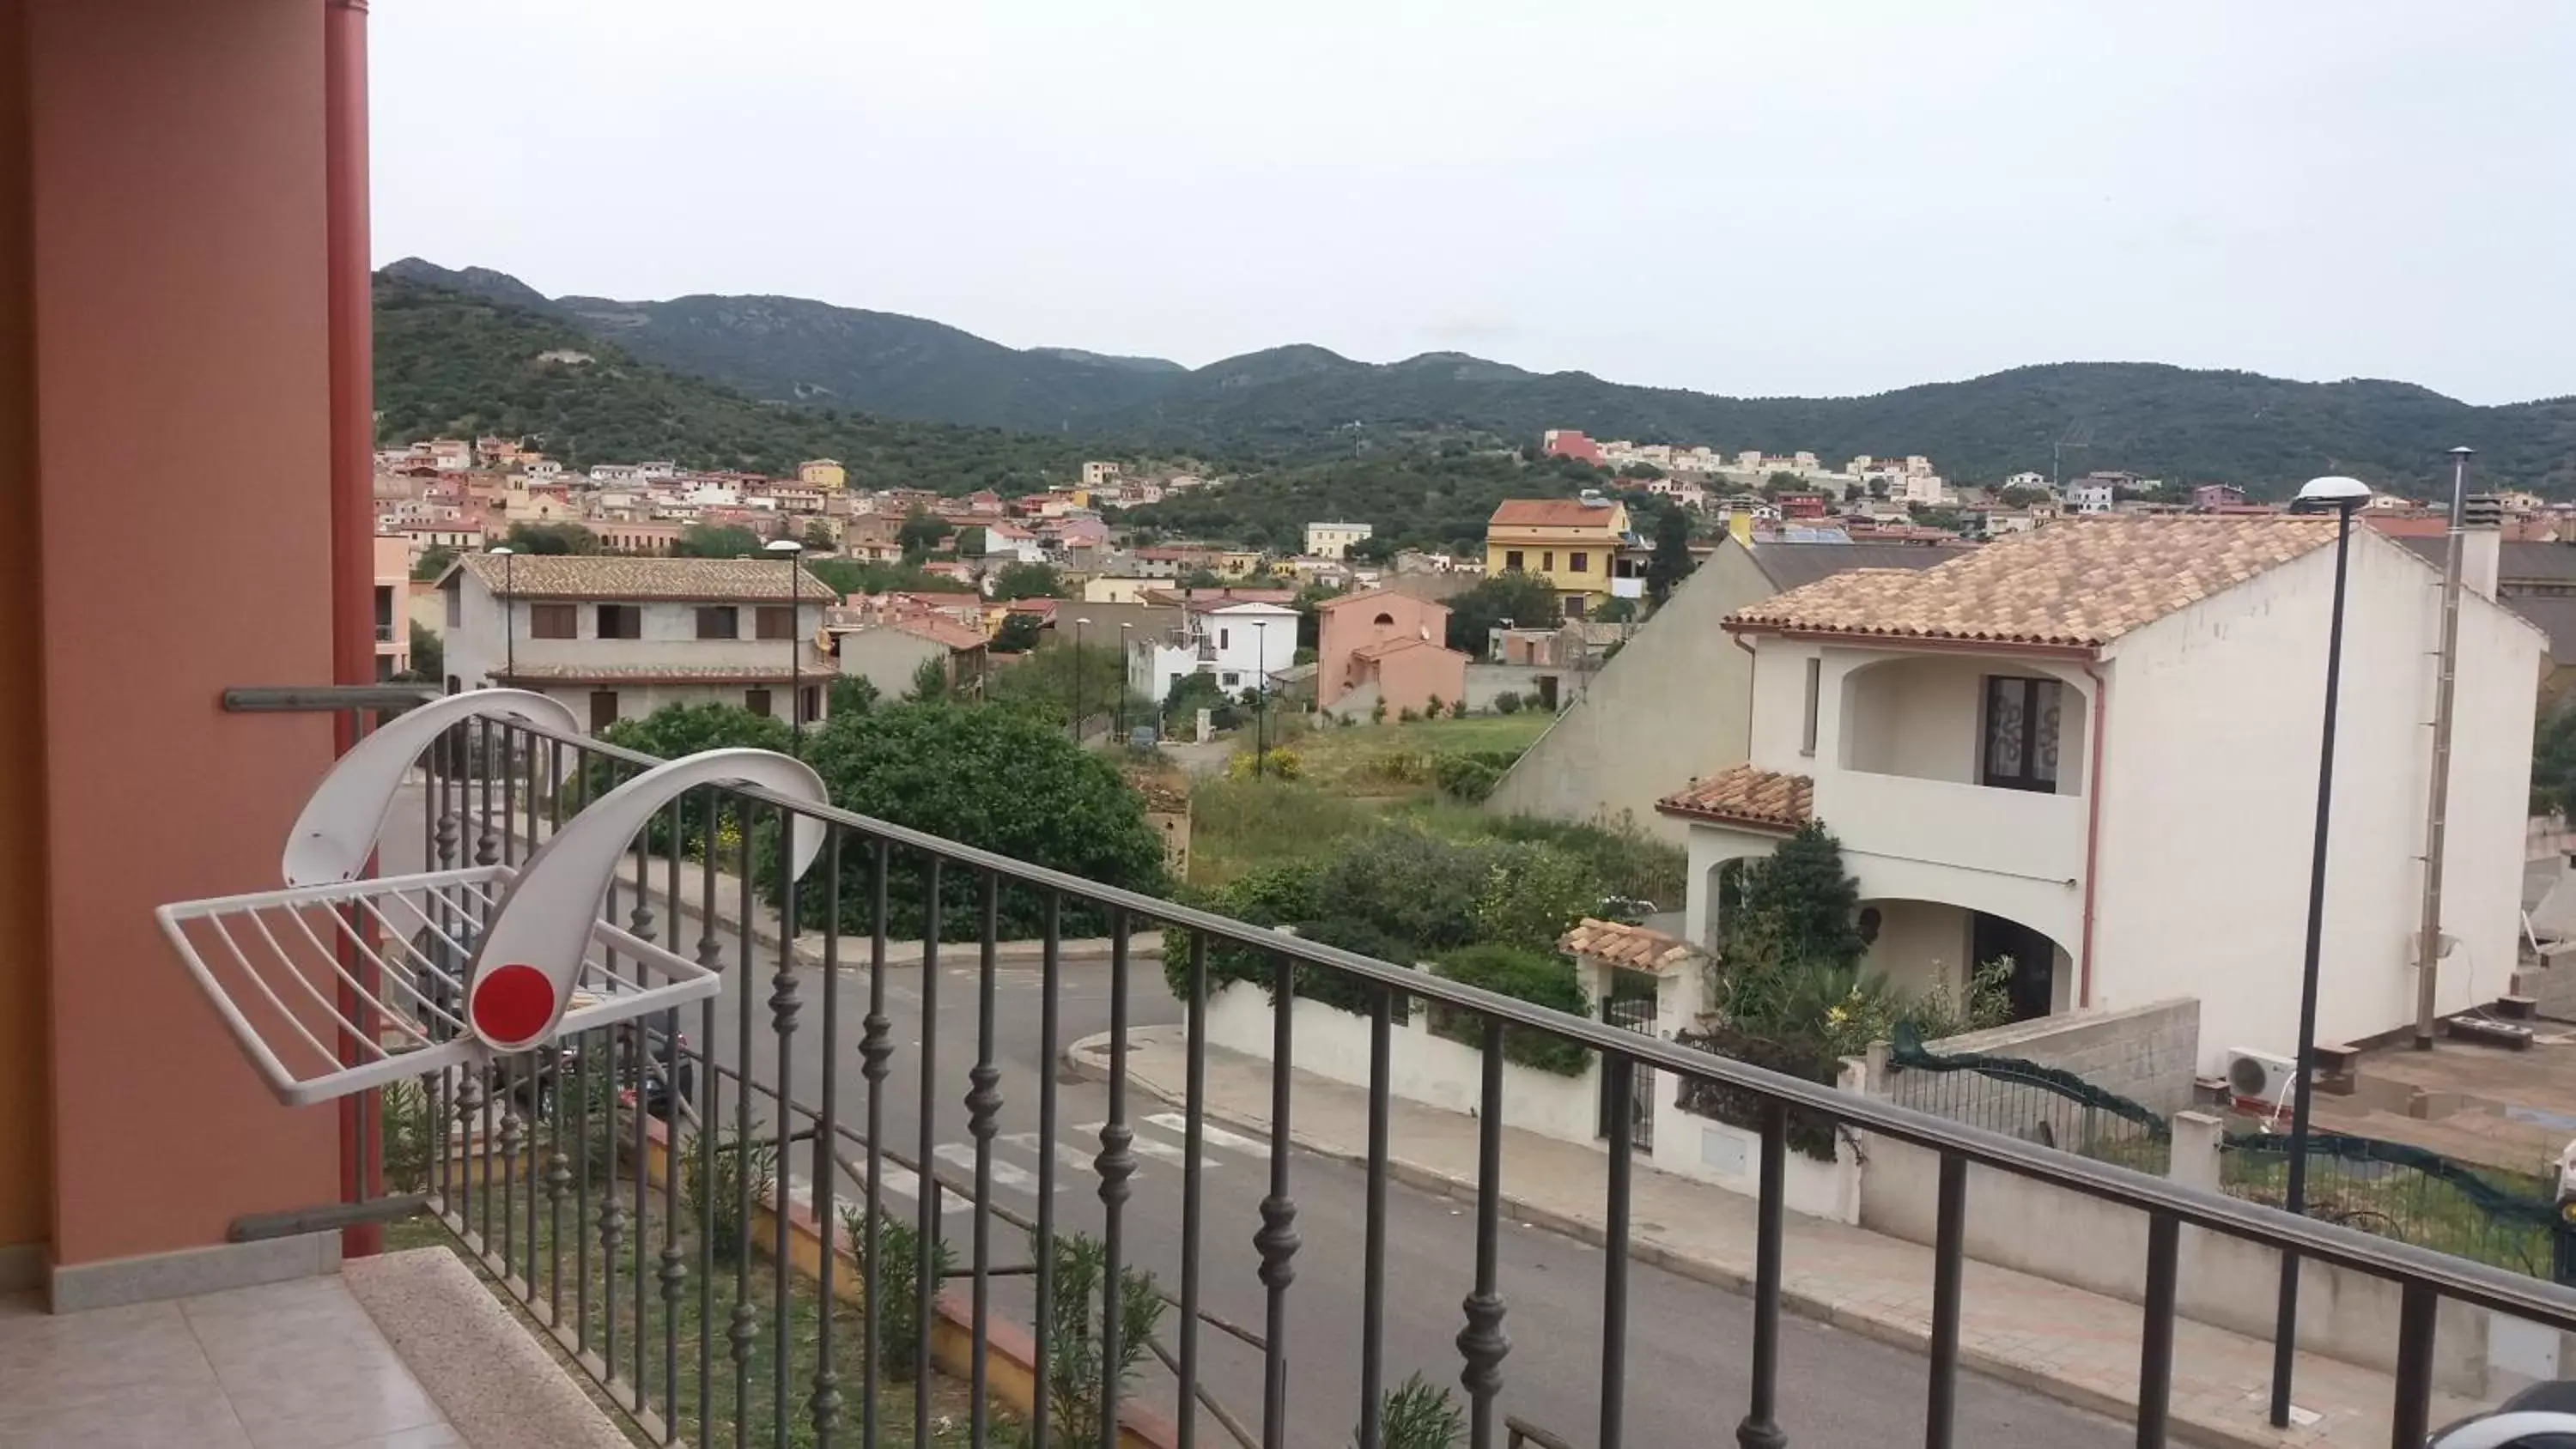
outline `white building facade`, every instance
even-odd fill
[[[1908,989],[1959,988],[1971,964],[2009,958],[2017,1017],[2197,997],[2203,1074],[2219,1072],[2230,1049],[2294,1053],[2335,549],[2328,519],[2122,517],[2064,522],[1914,574],[1832,578],[1738,612],[1726,626],[1755,653],[1750,760],[1667,797],[1659,808],[1691,823],[1688,933],[1695,943],[1720,939],[1729,872],[1811,818],[1836,835],[1861,892],[1870,968]],[[2354,527],[2317,1040],[2356,1042],[2414,1021],[2417,928],[2440,603],[2439,578],[2399,544]],[[2518,927],[2533,713],[2544,638],[2516,614],[2473,592],[2463,600],[2442,931],[2457,942],[2436,977],[2440,1010],[2452,1012],[2507,992]]]
[[[532,689],[559,699],[595,731],[619,719],[639,718],[670,704],[726,703],[786,719],[799,706],[805,720],[820,721],[833,664],[812,642],[835,595],[820,579],[785,561],[470,554],[442,579],[448,690],[503,686]]]
[[[1308,522],[1304,528],[1304,555],[1333,560],[1344,560],[1350,547],[1373,536],[1373,525],[1365,523],[1327,522]]]
[[[1157,701],[1167,698],[1175,680],[1192,673],[1209,674],[1223,691],[1231,695],[1259,687],[1261,680],[1291,668],[1296,654],[1299,617],[1295,609],[1275,604],[1247,602],[1188,609],[1183,627],[1165,636],[1135,639],[1129,648],[1128,677],[1130,690]]]

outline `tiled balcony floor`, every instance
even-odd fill
[[[188,1446],[192,1449],[462,1449],[465,1444],[344,1282],[335,1275],[60,1316],[47,1314],[33,1294],[0,1295],[0,1449],[111,1449],[115,1446]]]

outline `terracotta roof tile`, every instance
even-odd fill
[[[969,650],[982,647],[988,642],[981,631],[938,614],[925,614],[894,619],[887,622],[887,626],[908,634],[944,645],[953,651]]]
[[[457,560],[490,590],[509,589],[517,598],[753,602],[785,602],[789,597],[789,569],[773,559],[715,559],[548,555],[499,556],[475,552]],[[799,597],[837,603],[839,595],[800,565],[794,572]]]
[[[1579,957],[1587,957],[1632,969],[1659,972],[1683,966],[1701,958],[1704,954],[1684,940],[1637,926],[1586,917],[1559,939],[1559,949]]]
[[[1813,817],[1813,784],[1810,777],[1760,769],[1748,764],[1738,764],[1696,781],[1657,802],[1657,810],[1666,814],[1791,832]]]
[[[1730,615],[1728,628],[2086,647],[2096,647],[2333,541],[2336,525],[2331,518],[2276,516],[2109,517],[2066,520],[1986,545],[1923,570],[1860,569],[1790,590]]]
[[[1607,527],[1618,515],[1618,504],[1587,505],[1581,499],[1507,499],[1500,503],[1489,520],[1489,527]]]
[[[520,662],[513,669],[492,671],[495,681],[540,683],[653,684],[787,683],[792,673],[783,663],[746,665],[589,664]],[[805,681],[821,683],[836,670],[834,660],[808,649],[795,675]]]

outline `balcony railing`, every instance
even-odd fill
[[[2172,1184],[1177,904],[1096,884],[843,809],[814,808],[765,791],[704,788],[668,808],[601,906],[607,919],[725,971],[724,995],[663,1018],[397,1088],[358,1120],[365,1154],[423,1202],[655,1443],[927,1444],[950,1413],[978,1446],[1024,1429],[1031,1444],[1118,1443],[1121,1417],[1166,1415],[1181,1446],[1221,1432],[1243,1444],[1384,1443],[1390,1301],[1463,1292],[1450,1363],[1406,1362],[1463,1388],[1472,1445],[1653,1442],[1628,1432],[1633,1075],[1643,1070],[1723,1085],[1761,1106],[1749,1391],[1741,1405],[1707,1404],[1744,1446],[1782,1445],[1782,1256],[1789,1114],[1813,1114],[1938,1154],[1937,1235],[1921,1443],[1954,1444],[1969,1167],[1984,1166],[2134,1210],[2148,1219],[2135,1442],[2166,1442],[2181,1229],[2195,1226],[2394,1282],[2403,1292],[2389,1443],[2422,1444],[2433,1394],[2435,1308],[2446,1298],[2576,1332],[2576,1295],[2520,1276]],[[1331,1190],[1350,1169],[1297,1151],[1293,1013],[1276,1010],[1266,1142],[1208,1127],[1207,950],[1223,943],[1266,953],[1282,1007],[1320,972],[1377,988],[1357,1243],[1334,1241],[1320,1263],[1301,1232],[1301,1184]],[[1504,1273],[1504,1031],[1569,1042],[1597,1056],[1605,1082],[1606,1177],[1597,1338],[1511,1341],[1518,1294],[1549,1310],[1571,1280]],[[387,836],[387,855],[417,850],[421,869],[520,860],[601,789],[658,762],[578,736],[485,720],[450,732],[421,764],[417,833]],[[1396,991],[1481,1023],[1482,1060],[1471,1229],[1451,1243],[1456,1277],[1389,1268],[1390,998]],[[1159,980],[1136,978],[1144,932],[1174,931],[1178,1009],[1190,1030],[1178,1141],[1142,1155],[1127,1062],[1139,1011],[1170,1010]],[[1073,1106],[1055,1068],[1069,1045],[1072,957],[1096,945],[1104,962],[1109,1076],[1097,1105]],[[1513,1352],[1579,1361],[1573,1380],[1599,1386],[1587,1423],[1540,1422],[1504,1405]],[[792,815],[823,824],[825,864],[808,882],[761,887],[762,849]],[[1035,1127],[1035,1212],[1005,1207],[996,1144],[1013,1123]],[[1211,1143],[1260,1165],[1258,1200],[1213,1182]],[[1159,1275],[1116,1313],[1073,1290],[1126,1282],[1141,1269]],[[774,924],[819,890],[827,923],[780,943]],[[1138,1217],[1145,1155],[1160,1189],[1178,1169],[1178,1203]],[[1258,1322],[1228,1317],[1210,1290],[1258,1283]],[[1355,1351],[1359,1372],[1348,1396],[1317,1365]],[[1000,991],[1035,970],[1035,1021]],[[1170,1377],[1148,1388],[1130,1366],[1150,1356]],[[908,946],[898,921],[950,922]],[[1034,922],[1033,948],[1004,939],[1013,922]],[[1004,1402],[1021,1375],[1035,1393]]]
[[[1819,770],[1816,780],[1815,814],[1830,821],[1847,850],[2049,882],[2079,879],[2083,863],[2086,801],[2081,796],[2049,794],[1842,768]]]

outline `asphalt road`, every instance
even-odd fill
[[[1290,1159],[1299,1238],[1286,1335],[1292,1442],[1318,1449],[1350,1444],[1360,1397],[1367,1175],[1356,1166],[1297,1150]],[[1655,1446],[1727,1443],[1746,1403],[1752,1326],[1749,1299],[1636,1262],[1630,1266],[1625,1408],[1628,1443]],[[1502,1366],[1501,1408],[1580,1444],[1595,1441],[1601,1378],[1601,1251],[1570,1238],[1508,1222],[1502,1227],[1500,1281],[1512,1350]],[[993,1147],[994,1202],[1034,1216],[1041,1156],[1053,1155],[1059,1229],[1099,1233],[1106,1219],[1091,1166],[1109,1110],[1106,1085],[1060,1079],[1054,1143],[1040,1137],[1043,981],[1036,965],[1005,964],[995,969],[993,1035],[1003,1100]],[[895,1049],[883,1103],[887,1148],[917,1160],[923,1101],[931,1103],[933,1155],[943,1179],[971,1182],[975,1157],[963,1098],[978,1054],[980,982],[973,945],[948,946],[935,976],[914,967],[889,968],[885,987]],[[1922,1356],[1795,1317],[1783,1319],[1780,1420],[1792,1444],[1851,1446],[1921,1442],[1927,1363]],[[1454,1390],[1461,1363],[1455,1341],[1473,1274],[1474,1218],[1464,1205],[1391,1182],[1387,1188],[1385,1383],[1414,1372]],[[1211,1129],[1203,1159],[1203,1307],[1258,1333],[1266,1310],[1252,1238],[1267,1185],[1267,1144]],[[1121,1229],[1129,1262],[1178,1292],[1183,1225],[1180,1116],[1167,1105],[1135,1093],[1127,1105],[1139,1163]],[[819,1107],[826,1047],[837,1059],[833,1117],[849,1129],[864,1129],[868,1097],[857,1051],[867,1005],[866,942],[852,942],[858,962],[837,972],[837,1037],[825,1041],[826,973],[808,968],[794,978],[801,1010],[787,1051],[795,1101]],[[1958,1443],[2074,1449],[2132,1443],[2134,1431],[2038,1395],[1971,1375],[1960,1387]],[[751,974],[738,970],[733,932],[721,932],[726,985],[715,1009],[714,1060],[734,1064],[743,1010],[751,1011],[753,1079],[775,1081],[778,1042],[771,1029],[774,953],[757,948]],[[1231,1414],[1258,1432],[1262,1384],[1260,1352],[1211,1327],[1201,1330],[1202,1381]],[[1110,1026],[1110,967],[1067,964],[1058,997],[1063,1045]],[[1138,962],[1130,986],[1134,1025],[1179,1020],[1156,963]],[[385,834],[388,871],[418,860],[419,801],[400,802]],[[976,1211],[953,1198],[941,1217],[961,1264],[971,1264]],[[999,1219],[989,1223],[995,1265],[1027,1263],[1025,1234]],[[996,1277],[995,1308],[1028,1323],[1029,1280]],[[1177,1392],[1172,1377],[1148,1361],[1136,1391],[1169,1411]],[[889,1171],[886,1200],[907,1217],[917,1213],[916,1178]],[[798,1178],[813,1178],[811,1146],[796,1145],[788,1162]],[[1222,1430],[1203,1414],[1202,1443],[1227,1443]],[[736,1108],[729,1088],[713,1106],[728,1125]],[[925,1039],[933,1050],[931,1090],[921,1084]],[[1161,1337],[1176,1347],[1177,1311],[1165,1316]],[[694,951],[700,923],[683,919],[684,939]],[[832,1189],[846,1203],[858,1186],[844,1177]]]

